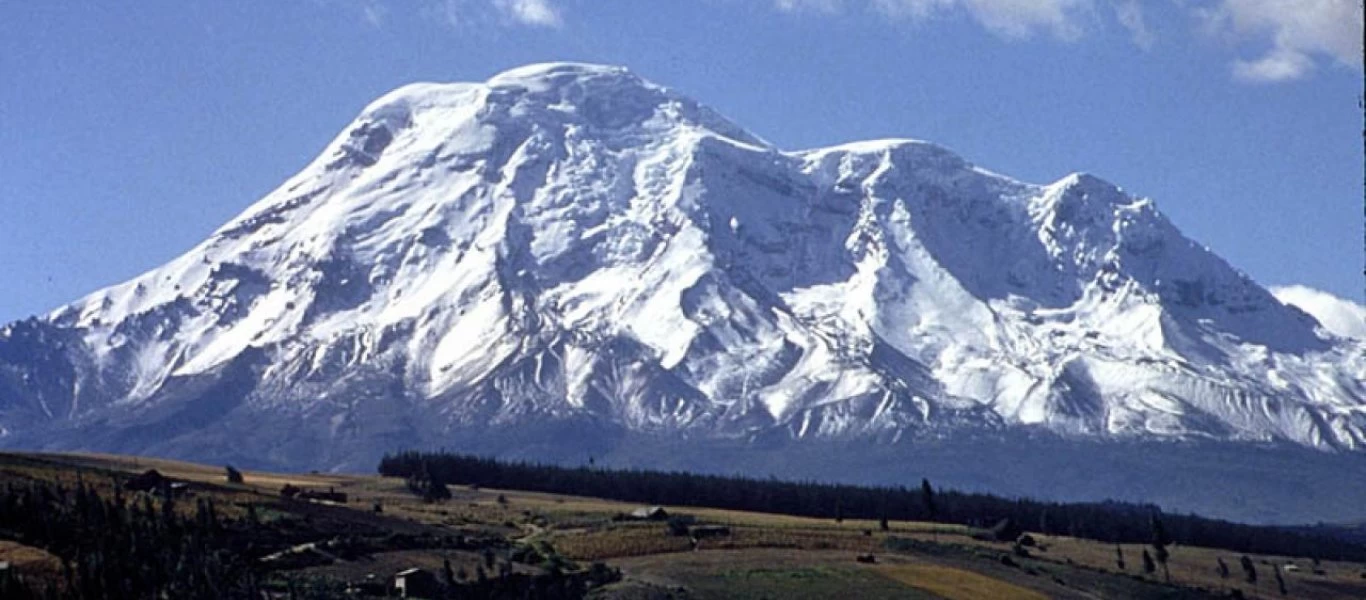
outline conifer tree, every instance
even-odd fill
[[[1157,562],[1163,567],[1165,581],[1170,582],[1170,574],[1168,564],[1169,553],[1166,547],[1172,542],[1167,534],[1161,518],[1157,513],[1153,513],[1150,518],[1152,534],[1152,544]]]
[[[927,478],[922,478],[921,491],[922,500],[925,512],[929,521],[935,521],[937,514],[937,507],[935,503],[934,493],[930,483]]]
[[[1240,559],[1241,566],[1245,574],[1245,578],[1248,583],[1255,584],[1257,580],[1257,573],[1252,560],[1244,554]]]

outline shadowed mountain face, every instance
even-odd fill
[[[394,91],[367,107],[312,164],[187,253],[164,266],[50,313],[0,328],[0,446],[84,448],[236,460],[285,467],[369,469],[378,453],[398,447],[461,445],[476,438],[490,450],[517,451],[486,434],[495,430],[562,459],[581,451],[625,452],[615,444],[642,439],[731,447],[790,446],[914,448],[960,440],[1046,436],[1062,443],[1218,442],[1305,446],[1358,466],[1366,445],[1366,342],[1332,335],[1182,234],[1147,201],[1084,173],[1046,185],[1026,184],[983,170],[939,146],[907,139],[867,142],[801,152],[783,152],[682,95],[612,67],[552,63],[515,69],[481,84],[416,84]]]

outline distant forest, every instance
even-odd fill
[[[1157,506],[1118,502],[1058,503],[937,489],[924,480],[914,487],[878,487],[687,473],[596,468],[589,466],[574,468],[523,462],[507,462],[485,457],[452,453],[407,451],[384,456],[378,468],[380,475],[405,478],[444,493],[447,484],[467,485],[596,497],[670,507],[695,506],[827,518],[941,522],[988,528],[1007,519],[1023,530],[1117,543],[1150,543],[1153,538],[1153,517],[1159,516],[1171,541],[1180,544],[1219,548],[1242,553],[1273,554],[1335,560],[1366,561],[1366,544],[1270,526],[1255,526],[1184,514],[1162,514]]]

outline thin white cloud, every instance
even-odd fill
[[[1207,32],[1226,38],[1239,47],[1258,46],[1261,52],[1232,60],[1231,71],[1236,80],[1251,82],[1282,82],[1305,78],[1326,62],[1360,68],[1362,64],[1363,9],[1360,0],[1170,0],[1161,3],[1150,0],[769,0],[779,11],[837,15],[849,9],[866,10],[892,20],[924,23],[961,14],[996,34],[1009,39],[1023,39],[1042,33],[1064,40],[1075,40],[1093,26],[1110,18],[1129,33],[1130,39],[1139,49],[1152,49],[1157,37],[1150,25],[1149,12],[1158,7],[1165,17],[1192,14]]]
[[[504,16],[519,24],[531,26],[557,28],[562,25],[562,19],[558,9],[548,0],[494,0],[493,4]]]
[[[1283,303],[1297,307],[1314,317],[1330,332],[1339,336],[1366,340],[1366,306],[1308,287],[1296,285],[1271,288],[1272,293]]]
[[[364,19],[374,27],[382,27],[388,12],[388,8],[384,5],[374,1],[368,1],[362,7],[362,12]]]
[[[1155,42],[1155,37],[1148,25],[1142,5],[1138,0],[1122,0],[1115,3],[1114,7],[1116,18],[1120,25],[1130,32],[1133,43],[1137,46],[1145,50],[1151,49]]]
[[[1262,83],[1286,82],[1307,77],[1326,62],[1357,68],[1362,66],[1363,10],[1359,0],[1173,0],[1155,4],[1150,0],[767,0],[773,7],[784,12],[834,15],[850,9],[865,10],[891,20],[925,23],[960,14],[1003,38],[1024,39],[1043,34],[1068,41],[1077,39],[1092,26],[1111,18],[1128,32],[1135,46],[1147,50],[1157,41],[1147,14],[1155,5],[1180,14],[1193,14],[1208,32],[1245,47],[1250,45],[1263,47],[1263,51],[1231,61],[1231,74],[1239,81]],[[466,29],[494,25],[559,28],[564,24],[561,0],[423,0],[419,5],[426,14],[455,28]],[[393,0],[366,0],[360,5],[364,19],[376,28],[384,25]]]
[[[839,13],[849,4],[861,5],[891,19],[921,23],[959,13],[967,15],[986,28],[1003,37],[1018,39],[1028,38],[1038,31],[1047,31],[1062,39],[1071,40],[1081,35],[1083,18],[1094,8],[1096,0],[773,0],[774,7],[787,12]]]
[[[470,3],[465,0],[441,0],[429,6],[430,12],[450,27],[458,29],[466,25],[470,18]]]
[[[1242,81],[1257,83],[1274,83],[1301,79],[1310,73],[1315,67],[1314,61],[1304,53],[1282,48],[1276,48],[1260,58],[1253,60],[1235,60],[1232,67],[1235,78]]]
[[[371,7],[378,7],[381,20],[385,16],[388,8],[395,7],[413,6],[425,17],[455,29],[465,31],[493,26],[520,26],[550,28],[560,28],[563,24],[562,14],[556,0],[425,0],[421,2],[401,3],[397,0],[372,0],[365,5],[365,20],[375,23],[371,16]]]
[[[1358,0],[1219,0],[1212,5],[1206,4],[1192,7],[1208,30],[1236,41],[1269,44],[1269,48],[1259,57],[1235,60],[1232,66],[1234,76],[1241,81],[1272,83],[1300,79],[1312,73],[1320,62],[1326,61],[1354,67],[1362,66],[1363,9]]]
[[[1075,39],[1081,34],[1083,22],[1095,6],[1092,0],[876,0],[883,9],[892,12],[909,9],[912,14],[929,14],[934,12],[952,10],[957,4],[988,29],[1009,38],[1027,38],[1037,31],[1047,31],[1059,38],[1067,40]]]
[[[843,4],[843,0],[774,0],[775,6],[780,10],[787,12],[804,12],[833,13],[840,12]]]

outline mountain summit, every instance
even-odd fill
[[[368,469],[381,451],[550,432],[533,441],[554,453],[604,444],[599,432],[700,444],[766,445],[857,441],[890,446],[1019,434],[1065,441],[1267,443],[1358,455],[1366,448],[1366,341],[1336,337],[1179,232],[1152,204],[1094,176],[1077,173],[1045,186],[1021,182],[981,169],[945,148],[914,140],[869,141],[800,152],[782,151],[693,100],[616,67],[544,63],[504,72],[483,83],[414,84],[374,101],[307,167],[178,259],[50,313],[0,328],[0,446],[142,451],[193,458],[228,456],[268,466]]]

